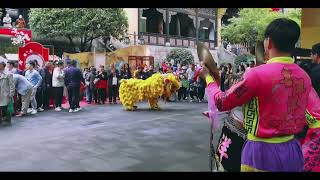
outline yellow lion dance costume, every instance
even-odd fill
[[[162,74],[157,73],[152,75],[152,76],[145,80],[137,79],[125,79],[121,80],[119,91],[119,96],[123,106],[128,110],[133,110],[137,109],[136,102],[141,101],[148,100],[152,110],[160,110],[158,103],[159,98],[162,97],[166,100],[174,93],[180,88],[180,81],[175,75],[171,74]]]

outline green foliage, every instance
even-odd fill
[[[15,45],[12,45],[8,46],[0,46],[0,55],[9,54],[18,54],[18,47],[14,46]]]
[[[267,26],[272,20],[283,17],[291,19],[295,21],[300,25],[301,23],[301,9],[291,9],[285,13],[275,12],[271,11],[271,8],[244,8],[240,10],[238,17],[234,17],[228,20],[232,23],[228,25],[222,27],[221,33],[223,39],[226,39],[233,43],[242,43],[246,42],[252,44],[253,44],[258,40],[263,40],[264,32]]]
[[[179,63],[184,65],[188,65],[194,63],[194,58],[190,50],[182,48],[175,48],[170,51],[171,52],[167,55],[166,60],[170,62],[172,58],[173,59],[175,64]]]
[[[43,45],[50,49],[50,54],[54,54],[53,53],[58,56],[61,57],[64,52],[73,53],[74,51],[74,50],[70,45],[68,41],[66,41],[55,39],[46,39],[43,38],[39,39],[34,39],[34,41],[38,42]],[[54,50],[55,51],[52,51],[52,47],[48,47],[47,45],[53,46]],[[80,44],[79,43],[75,43],[76,46],[80,46]]]
[[[91,48],[92,42],[95,38],[114,36],[112,37],[118,38],[124,35],[127,30],[128,26],[128,20],[126,14],[122,8],[32,8],[29,14],[30,20],[29,24],[31,29],[37,34],[42,36],[46,38],[54,38],[63,37],[67,38],[70,42],[70,46],[75,46],[74,41],[80,40],[80,45],[79,49],[82,51],[86,51]]]
[[[244,55],[240,55],[236,57],[235,61],[235,65],[237,66],[241,64],[242,63],[249,64],[251,60],[254,60],[255,56],[254,56],[250,54],[242,54]]]
[[[17,54],[18,52],[18,47],[12,44],[11,38],[9,37],[0,37],[0,55],[9,54]]]

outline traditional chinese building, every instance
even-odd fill
[[[155,64],[166,58],[166,56],[172,48],[188,48],[193,53],[196,63],[198,60],[196,49],[196,44],[199,42],[203,42],[213,53],[219,42],[217,37],[219,36],[219,29],[217,26],[222,23],[217,23],[217,12],[216,8],[124,8],[127,14],[129,27],[128,30],[128,35],[125,41],[121,41],[128,45],[124,49],[119,51],[131,52],[129,56],[145,56],[154,57]],[[124,54],[121,52],[116,52],[116,54]],[[124,55],[122,59],[127,59]],[[117,46],[118,49],[121,46]]]
[[[163,9],[159,8],[138,8],[138,16],[141,18],[138,18],[138,24],[139,38],[142,44],[163,45],[174,47],[195,47],[197,42],[202,42],[206,44],[210,49],[214,49],[216,37],[215,8],[167,8]]]

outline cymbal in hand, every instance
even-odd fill
[[[215,80],[218,84],[220,84],[220,80],[219,71],[213,58],[208,48],[202,43],[198,43],[197,45],[197,49],[199,60],[205,67],[207,67],[210,74]]]

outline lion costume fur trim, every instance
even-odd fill
[[[168,96],[177,91],[180,87],[180,83],[179,78],[172,74],[163,74],[157,73],[152,75],[152,76],[145,80],[137,79],[133,78],[129,79],[124,79],[120,81],[119,96],[123,106],[128,110],[133,110],[137,108],[136,103],[142,101],[148,100],[150,105],[151,109],[158,110],[160,109],[158,102],[160,97],[164,96]]]

